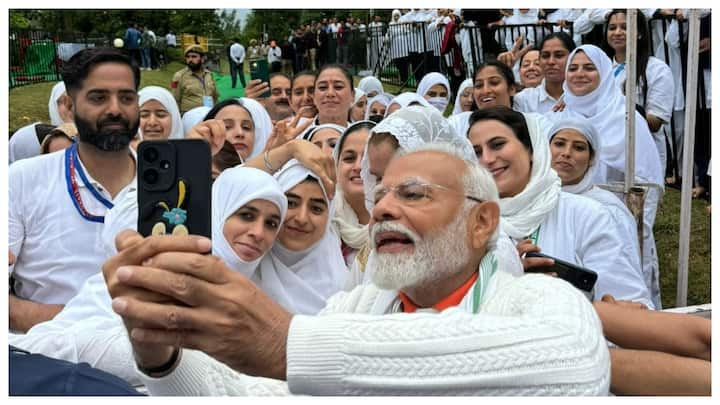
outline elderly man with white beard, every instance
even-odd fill
[[[209,240],[191,236],[142,237],[128,230],[117,237],[118,254],[105,263],[104,270],[115,311],[123,317],[134,350],[139,376],[152,395],[607,395],[610,376],[609,354],[599,320],[587,298],[564,281],[543,275],[512,276],[520,261],[496,254],[495,244],[499,219],[498,196],[491,174],[446,144],[427,144],[404,152],[389,163],[381,183],[374,188],[371,226],[373,282],[333,296],[318,316],[291,315],[246,279],[206,252],[211,249]]]

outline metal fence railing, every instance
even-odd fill
[[[454,60],[457,54],[445,49],[445,53],[441,53],[444,36],[444,27],[432,23],[415,22],[409,23],[394,24],[387,27],[374,27],[369,31],[368,50],[369,66],[375,75],[385,82],[402,87],[415,87],[426,73],[436,71],[450,76],[454,66],[458,66]],[[484,61],[487,53],[483,49],[482,38],[484,31],[489,31],[502,50],[510,50],[517,36],[523,36],[525,44],[539,44],[546,35],[562,28],[552,23],[541,25],[507,25],[490,29],[470,24],[465,24],[459,27],[456,32],[459,44],[462,70],[465,77],[470,77],[476,67]],[[572,24],[566,30],[572,36]]]

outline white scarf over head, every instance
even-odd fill
[[[358,82],[357,90],[358,89],[362,90],[365,94],[371,93],[369,92],[375,91],[379,94],[384,93],[384,89],[382,84],[380,80],[373,76],[366,76]]]
[[[615,83],[612,71],[612,63],[608,56],[599,48],[593,45],[582,45],[569,54],[566,69],[566,78],[570,63],[577,52],[583,51],[596,67],[600,77],[600,82],[598,87],[588,94],[581,96],[574,95],[568,86],[567,80],[563,83],[564,99],[566,107],[564,112],[547,115],[551,121],[557,121],[570,112],[577,113],[592,121],[598,134],[602,137],[602,151],[599,155],[601,163],[622,173],[625,173],[625,97]],[[645,181],[663,186],[664,182],[659,156],[645,119],[636,111],[635,135],[636,139],[635,152],[635,177]],[[598,184],[606,179],[597,179]]]
[[[558,175],[551,167],[551,157],[548,140],[542,128],[540,116],[524,114],[529,132],[533,151],[530,177],[528,183],[522,191],[515,196],[500,199],[501,230],[514,239],[522,239],[531,235],[545,219],[550,212],[556,208],[561,190],[561,181]]]
[[[16,131],[8,141],[8,150],[9,164],[16,161],[40,155],[41,151],[40,143],[37,135],[36,128],[37,122],[32,124],[22,127]]]
[[[51,125],[56,126],[62,125],[64,122],[59,112],[57,104],[59,98],[66,92],[65,82],[61,81],[56,83],[52,89],[48,104],[48,108]]]
[[[449,82],[446,77],[442,74],[438,72],[431,72],[424,75],[422,79],[418,85],[415,93],[424,98],[427,92],[435,85],[439,84],[444,86],[450,95],[450,86]]]
[[[372,104],[376,103],[380,103],[385,106],[386,110],[393,98],[389,95],[384,93],[378,93],[377,95],[369,99],[366,105],[366,107],[364,119],[367,120],[369,119]]]
[[[403,108],[408,107],[411,103],[416,102],[425,107],[434,108],[425,98],[420,96],[416,93],[412,92],[404,92],[392,99],[390,103],[388,104],[385,116],[388,116],[389,107],[393,104],[397,103]]]
[[[204,106],[200,106],[189,110],[185,112],[182,116],[182,121],[183,131],[185,134],[193,127],[203,121],[208,113],[211,109],[211,107]]]
[[[342,189],[338,183],[336,187],[336,191],[334,200],[335,206],[335,213],[332,218],[333,229],[347,245],[355,249],[359,249],[365,245],[369,239],[368,224],[360,224],[357,214],[346,200]],[[341,157],[341,148],[348,136],[353,134],[360,130],[355,129],[358,124],[376,125],[371,121],[360,121],[347,129],[338,140],[333,151],[333,156],[337,170]]]
[[[388,116],[370,131],[369,141],[376,133],[389,133],[396,138],[402,150],[409,150],[424,144],[434,142],[448,143],[462,152],[466,160],[476,162],[477,160],[472,146],[468,140],[458,135],[439,112],[434,107],[410,106],[396,111]],[[369,197],[377,183],[377,177],[370,173],[368,153],[368,143],[365,147],[364,154],[361,163],[361,175],[365,192],[365,204],[368,212],[372,212],[374,205]]]
[[[323,194],[328,202],[328,219],[324,235],[317,243],[302,252],[292,251],[283,246],[278,239],[270,251],[261,261],[258,275],[264,291],[287,310],[294,314],[315,314],[324,308],[326,300],[331,296],[342,289],[348,274],[342,254],[340,241],[336,234],[329,229],[333,215],[333,204],[327,200],[327,194],[323,188]],[[315,177],[322,190],[322,181],[293,158],[274,175],[285,193],[305,180],[309,176]]]
[[[184,139],[184,130],[182,120],[175,98],[167,89],[157,86],[146,86],[138,92],[139,99],[138,104],[141,108],[148,100],[156,100],[166,109],[171,116],[171,129],[169,139]],[[142,137],[142,131],[140,128],[140,133]]]
[[[566,129],[571,129],[577,131],[584,136],[588,143],[594,151],[594,155],[583,178],[577,184],[562,186],[562,191],[568,192],[574,194],[580,194],[588,190],[594,186],[597,172],[599,168],[597,163],[599,154],[602,149],[599,136],[592,122],[588,119],[576,114],[566,114],[563,118],[554,123],[549,131],[550,143],[555,135],[560,131]]]
[[[328,123],[326,124],[322,124],[310,126],[304,133],[298,136],[298,139],[303,139],[308,141],[312,141],[312,139],[317,132],[323,129],[331,129],[337,132],[339,137],[342,135],[346,128],[343,127],[336,124]]]
[[[473,87],[473,80],[469,78],[463,81],[459,86],[458,91],[455,98],[454,107],[452,113],[454,115],[463,112],[461,108],[460,102],[460,98],[462,94],[465,89]]]
[[[354,91],[354,99],[353,103],[351,107],[353,107],[359,102],[362,97],[366,96],[366,92],[361,89],[357,88],[355,88]]]
[[[253,99],[245,97],[238,98],[241,102],[243,107],[248,110],[251,116],[255,130],[253,148],[246,160],[250,159],[261,154],[264,150],[267,142],[269,140],[272,129],[272,121],[266,109],[257,101]]]
[[[260,170],[248,167],[239,166],[223,171],[216,179],[212,188],[212,247],[213,255],[220,257],[232,270],[240,273],[249,278],[253,277],[258,264],[267,252],[251,262],[247,262],[239,257],[225,237],[223,233],[224,224],[237,210],[253,200],[265,200],[275,205],[280,212],[281,223],[287,211],[287,199],[280,186],[272,176]],[[264,286],[260,282],[258,287],[264,290]]]

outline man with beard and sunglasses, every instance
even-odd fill
[[[368,266],[375,266],[372,282],[332,296],[317,316],[292,315],[259,290],[253,283],[209,254],[211,241],[194,237],[143,238],[129,230],[117,236],[118,253],[102,267],[115,311],[123,317],[134,352],[138,375],[152,395],[602,395],[608,393],[610,374],[609,356],[599,319],[586,297],[563,280],[538,274],[514,276],[521,267],[518,257],[500,249],[498,192],[491,175],[468,153],[446,143],[429,143],[400,152],[390,163],[370,197],[374,205],[370,221],[371,251]]]
[[[205,59],[205,51],[200,45],[194,44],[186,47],[184,55],[187,66],[174,74],[171,83],[171,88],[180,110],[181,115],[195,107],[204,106],[212,107],[218,100],[218,93],[215,81],[211,72],[203,66]]]
[[[9,294],[10,330],[25,332],[37,323],[52,319],[77,292],[84,281],[99,270],[107,255],[100,240],[106,212],[135,186],[136,170],[135,160],[128,146],[137,133],[139,124],[138,89],[140,75],[137,63],[123,51],[109,48],[89,48],[76,53],[63,67],[63,78],[71,103],[78,134],[77,142],[65,150],[19,161],[9,167],[9,207],[8,211],[9,249],[16,258],[14,265],[10,267],[11,287]]]

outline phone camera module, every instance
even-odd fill
[[[148,148],[143,151],[143,157],[145,161],[150,163],[154,162],[158,159],[159,155],[159,154],[156,148],[152,147]]]
[[[144,180],[146,184],[155,184],[157,183],[159,178],[159,174],[157,170],[153,169],[149,169],[143,172],[143,180]]]

